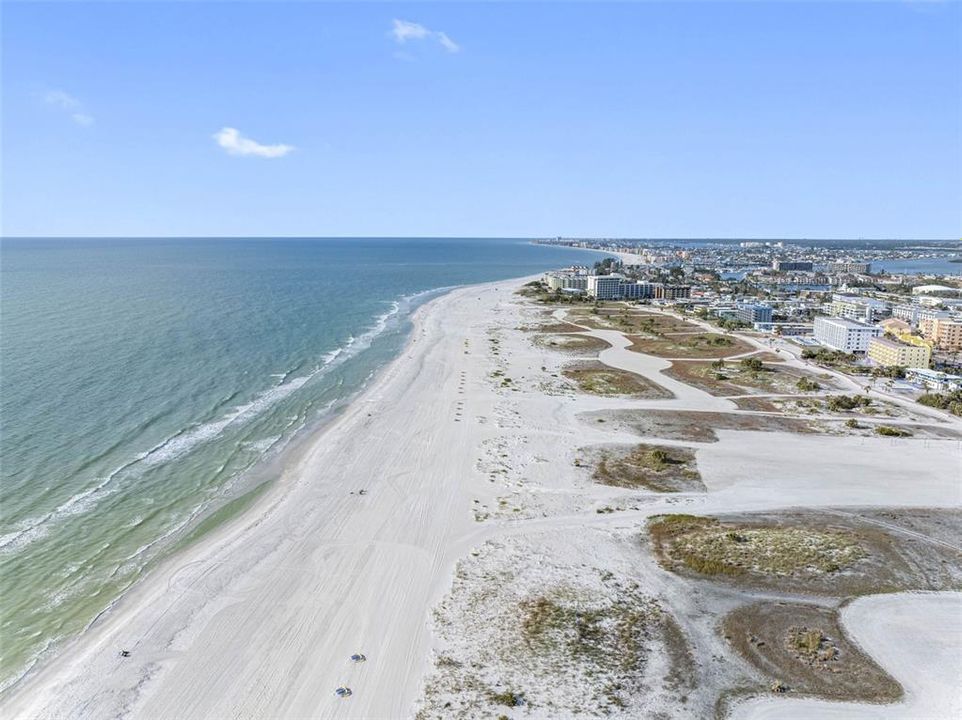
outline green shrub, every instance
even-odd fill
[[[670,457],[667,452],[661,449],[654,449],[649,454],[651,461],[658,466],[666,464],[670,461]]]
[[[729,330],[736,330],[750,328],[751,325],[742,321],[732,318],[723,318],[718,321],[718,325],[724,329]]]
[[[834,395],[828,397],[826,401],[828,409],[832,411],[847,411],[862,407],[868,407],[872,404],[872,400],[868,397],[857,395],[847,396],[849,395]]]
[[[689,553],[681,553],[680,558],[688,568],[696,572],[706,575],[740,575],[745,573],[744,568],[715,559]]]
[[[830,366],[845,365],[851,365],[855,363],[855,356],[838,350],[830,350],[826,348],[811,348],[805,347],[801,353],[802,358],[814,360],[818,364]]]
[[[880,425],[875,427],[875,432],[881,436],[892,437],[911,437],[912,433],[906,429],[883,425]]]
[[[918,400],[919,403],[926,406],[944,410],[958,416],[962,416],[962,390],[957,390],[950,393],[931,393],[922,395]]]
[[[507,690],[506,691],[491,694],[491,700],[498,704],[513,707],[519,706],[524,704],[524,698],[522,694]]]
[[[891,366],[889,367],[877,367],[872,369],[871,373],[873,377],[885,377],[895,379],[900,379],[905,377],[905,368],[900,366]]]
[[[809,655],[815,655],[821,648],[824,635],[820,629],[796,628],[790,629],[790,642],[793,647],[801,653]]]

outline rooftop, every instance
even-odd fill
[[[912,288],[912,293],[915,294],[930,292],[944,292],[948,291],[953,292],[958,292],[957,288],[938,284],[930,284],[926,285],[920,285]]]
[[[873,344],[878,344],[895,349],[906,347],[922,347],[900,342],[879,336],[869,341]]]
[[[833,294],[833,302],[842,302],[862,304],[864,305],[880,307],[886,307],[887,303],[879,300],[856,295],[838,294]]]
[[[876,326],[874,326],[844,318],[832,316],[819,316],[814,319],[830,323],[835,325],[852,329],[870,329]]]

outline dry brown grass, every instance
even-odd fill
[[[759,397],[746,396],[733,399],[733,401],[739,409],[760,412],[780,412],[780,407],[767,398]]]
[[[627,349],[664,358],[705,359],[718,359],[750,352],[754,349],[751,345],[735,337],[709,332],[701,332],[693,334],[675,335],[653,338],[634,335],[627,338],[633,343]]]
[[[906,542],[905,536],[854,515],[814,511],[745,514],[716,517],[681,515],[662,516],[648,527],[655,556],[667,569],[708,582],[719,582],[752,591],[756,589],[786,593],[843,597],[907,590],[955,590],[962,586],[962,555],[952,547],[962,545],[962,520],[950,511],[918,511],[902,510],[895,512],[865,511],[866,517],[882,516],[887,526],[905,525],[915,531],[944,539],[946,544]]]
[[[752,356],[766,363],[779,363],[784,362],[785,358],[779,354],[766,351],[762,351]]]
[[[695,454],[691,449],[656,445],[641,444],[627,447],[608,447],[597,450],[597,461],[593,477],[594,482],[611,486],[629,488],[644,488],[658,492],[704,491],[705,487],[697,469]]]
[[[573,322],[596,329],[609,329],[629,333],[640,333],[653,336],[676,332],[698,332],[700,327],[682,320],[653,313],[643,312],[623,307],[581,308],[570,311],[569,316]]]
[[[683,567],[702,575],[720,575],[739,576],[747,574],[758,576],[803,578],[839,572],[850,567],[866,556],[866,551],[854,533],[838,530],[819,530],[809,527],[719,522],[716,518],[685,515],[654,516],[649,523],[649,533],[664,564],[673,569]]]
[[[534,582],[527,578],[533,572],[526,560],[512,556],[507,565],[481,566],[469,561],[459,566],[451,596],[435,608],[435,630],[445,643],[444,655],[436,657],[434,671],[426,677],[419,718],[495,718],[505,712],[527,714],[531,708],[541,717],[585,717],[618,714],[638,710],[652,689],[682,689],[696,671],[685,633],[654,598],[644,592],[632,573],[556,564],[553,572]]]
[[[728,615],[723,622],[723,634],[743,657],[767,677],[780,680],[790,693],[816,696],[835,701],[860,702],[895,702],[902,697],[902,687],[848,639],[840,626],[836,609],[804,604],[762,602],[739,608]]]
[[[639,375],[610,367],[598,362],[585,362],[568,365],[561,371],[564,376],[575,383],[579,390],[591,394],[605,396],[628,396],[647,399],[665,399],[673,397],[671,392]]]
[[[777,364],[763,364],[762,369],[749,369],[739,360],[724,362],[724,367],[716,367],[716,363],[696,362],[681,360],[672,363],[671,367],[664,371],[668,376],[716,396],[731,396],[757,393],[800,394],[797,384],[802,377],[821,383],[826,383],[816,376],[801,370]],[[751,356],[763,362],[759,356]]]
[[[591,669],[600,676],[613,677],[619,681],[605,688],[606,701],[620,705],[622,692],[637,683],[644,666],[653,635],[660,634],[667,646],[669,639],[672,656],[678,656],[679,666],[683,665],[682,657],[687,647],[684,637],[678,630],[672,618],[664,612],[656,602],[640,593],[637,588],[623,587],[617,602],[592,602],[563,588],[523,599],[518,606],[521,644],[525,651],[551,660],[559,666],[578,666]]]
[[[610,347],[608,343],[603,340],[591,336],[574,334],[548,334],[535,336],[534,341],[536,345],[563,353],[584,355],[589,354],[595,354]]]
[[[614,430],[626,430],[647,437],[697,442],[714,442],[718,440],[715,430],[736,430],[805,433],[813,433],[819,431],[815,422],[806,419],[777,416],[710,412],[655,410],[608,410],[583,413],[580,417],[586,422],[594,424],[602,421]]]
[[[545,322],[522,326],[518,329],[529,332],[560,334],[567,333],[577,333],[584,332],[583,328],[567,322]]]

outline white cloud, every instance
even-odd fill
[[[84,110],[82,103],[76,98],[61,90],[50,90],[43,94],[43,99],[45,103],[61,110],[69,114],[72,120],[79,125],[84,126],[91,126],[94,122],[94,118]]]
[[[450,39],[446,33],[442,32],[437,32],[436,36],[441,45],[449,52],[455,53],[460,51],[460,46]]]
[[[444,32],[431,30],[420,24],[404,20],[394,19],[391,34],[397,43],[402,44],[412,40],[418,41],[426,39],[435,39],[448,53],[455,53],[460,51],[461,47]]]
[[[402,44],[409,40],[414,39],[419,40],[427,37],[432,33],[426,28],[420,24],[402,20],[394,19],[393,22],[392,34],[397,42]]]
[[[266,158],[273,158],[282,157],[294,150],[293,146],[285,144],[264,145],[242,135],[239,130],[229,127],[224,127],[212,136],[220,147],[224,149],[228,154],[242,156],[254,156]]]
[[[65,92],[60,90],[49,90],[44,95],[44,99],[46,103],[57,106],[65,110],[73,110],[80,107],[80,103],[77,99]]]

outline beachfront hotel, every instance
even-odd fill
[[[879,336],[882,332],[881,328],[855,321],[837,317],[817,316],[814,321],[814,338],[823,344],[837,350],[849,353],[866,353],[871,339]]]
[[[565,290],[586,291],[588,286],[588,268],[575,267],[567,270],[545,273],[544,277],[544,281],[550,290]]]
[[[622,285],[626,281],[623,276],[615,274],[609,275],[594,275],[588,277],[587,286],[587,294],[600,300],[623,298]]]

